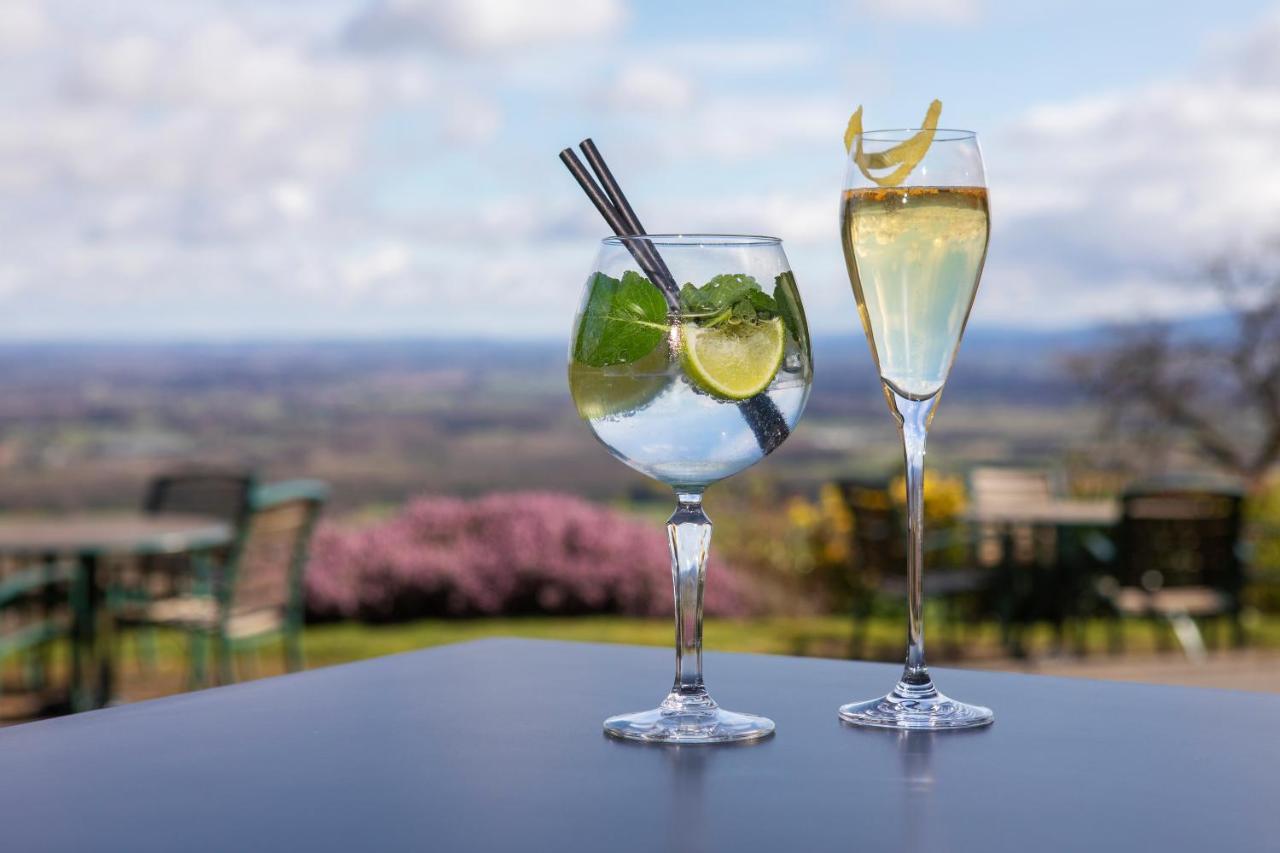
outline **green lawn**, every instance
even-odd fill
[[[674,642],[671,621],[602,617],[454,620],[431,620],[391,625],[345,623],[311,626],[306,633],[305,646],[309,666],[320,666],[486,637],[502,636],[666,646]],[[835,657],[848,657],[851,622],[843,617],[821,616],[817,617],[779,617],[751,620],[706,620],[704,644],[707,650]],[[967,628],[960,635],[943,627],[929,635],[931,660],[939,661],[1002,657],[998,628],[993,622]],[[868,657],[892,660],[900,657],[904,646],[905,623],[899,617],[874,618],[869,628]],[[1130,652],[1148,652],[1157,646],[1152,628],[1140,622],[1124,623],[1125,648]],[[1260,620],[1251,627],[1251,643],[1268,647],[1280,647],[1280,617]],[[1104,654],[1107,649],[1107,625],[1097,621],[1086,628],[1087,647],[1091,653]],[[1033,652],[1051,649],[1055,638],[1047,627],[1033,631],[1028,645]],[[1215,635],[1209,630],[1206,635],[1211,642]]]
[[[304,635],[308,665],[317,666],[487,637],[506,636],[563,640],[665,646],[673,643],[673,626],[668,619],[649,620],[614,617],[593,616],[589,617],[458,620],[430,620],[394,625],[370,625],[351,623],[311,626]],[[845,620],[824,617],[808,619],[778,618],[755,620],[708,620],[705,627],[705,646],[714,650],[786,654],[817,654],[819,646],[836,653],[848,642],[849,628]]]
[[[649,645],[670,648],[674,632],[669,620],[599,616],[595,617],[452,620],[425,620],[388,626],[348,622],[309,626],[304,641],[308,667],[320,667],[451,643],[498,636]],[[850,625],[848,619],[832,616],[780,617],[749,620],[708,620],[704,629],[707,650],[832,657],[850,657]],[[165,630],[155,635],[154,658],[140,653],[135,636],[123,637],[119,670],[121,695],[127,702],[180,691],[187,687],[187,649],[184,636]],[[968,627],[960,634],[930,621],[929,652],[931,661],[941,664],[997,662],[1007,657],[994,622]],[[887,615],[872,619],[863,658],[900,661],[905,644],[905,625],[901,616]],[[243,655],[237,660],[236,677],[241,680],[277,674],[283,670],[282,656],[269,645],[257,655]],[[1252,619],[1249,642],[1255,647],[1280,648],[1280,615]],[[1126,652],[1144,655],[1157,647],[1150,625],[1130,621],[1123,626]],[[1086,626],[1087,648],[1094,660],[1109,659],[1107,625],[1097,621]],[[5,688],[0,694],[0,706],[25,682],[20,660],[14,657],[0,672]],[[1054,649],[1054,634],[1046,627],[1032,632],[1027,645],[1033,655]],[[54,684],[66,676],[66,644],[59,643],[53,661]],[[1168,649],[1176,648],[1168,634]],[[6,708],[0,708],[0,719],[6,716]]]

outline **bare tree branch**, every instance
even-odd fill
[[[1273,251],[1249,255],[1238,252],[1217,259],[1205,268],[1206,283],[1215,288],[1233,326],[1228,338],[1178,335],[1166,326],[1131,327],[1117,330],[1118,344],[1103,352],[1073,359],[1069,367],[1107,406],[1106,422],[1111,429],[1146,434],[1175,432],[1184,436],[1206,460],[1256,485],[1280,460],[1280,241]]]

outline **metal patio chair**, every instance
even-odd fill
[[[1159,644],[1168,636],[1163,627],[1167,624],[1189,658],[1203,658],[1206,647],[1197,620],[1228,621],[1235,645],[1244,644],[1244,631],[1241,616],[1241,595],[1245,581],[1241,536],[1243,497],[1238,491],[1219,489],[1156,485],[1131,489],[1123,498],[1123,517],[1119,528],[1113,580],[1103,585],[1103,593],[1117,615],[1150,619]]]
[[[228,560],[209,568],[209,594],[178,597],[155,603],[150,611],[154,622],[186,631],[191,649],[192,682],[203,685],[207,677],[210,644],[213,648],[215,682],[225,684],[235,680],[235,663],[245,651],[257,654],[264,645],[280,641],[287,670],[294,671],[304,666],[301,638],[304,618],[304,574],[311,534],[327,497],[327,487],[316,481],[297,480],[258,487],[251,492],[244,530]]]
[[[27,560],[7,558],[0,561],[0,672],[15,656],[24,662],[25,686],[31,690],[41,690],[46,686],[49,652],[57,640],[71,640],[76,610],[85,606],[84,593],[76,563],[52,558]],[[0,693],[3,689],[3,679],[0,678]]]
[[[157,555],[120,566],[115,573],[109,601],[119,625],[133,628],[139,664],[149,670],[155,662],[155,628],[171,623],[169,618],[176,608],[192,606],[190,601],[211,597],[213,590],[213,571],[220,566],[232,565],[239,560],[256,480],[248,471],[201,468],[190,468],[169,472],[156,477],[149,483],[142,509],[147,514],[187,514],[213,518],[228,524],[233,530],[232,542],[226,547],[202,554]]]
[[[1045,622],[1053,626],[1058,647],[1064,647],[1069,623],[1075,623],[1077,650],[1083,650],[1082,593],[1079,588],[1088,584],[1076,559],[1073,536],[1052,523],[1013,520],[1030,508],[1044,508],[1061,499],[1065,490],[1061,473],[1046,469],[982,464],[971,469],[967,477],[978,563],[991,569],[989,592],[984,608],[998,616],[1003,646],[1015,657],[1027,655],[1026,636],[1034,623]]]

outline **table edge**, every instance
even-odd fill
[[[268,689],[285,680],[321,676],[330,671],[385,662],[406,656],[440,654],[476,647],[515,648],[530,646],[559,646],[575,648],[642,650],[665,655],[673,652],[665,647],[617,643],[577,641],[498,635],[427,647],[289,673],[133,702],[62,716],[16,724],[0,728],[0,740],[38,728],[89,723],[120,712],[135,713],[176,704],[201,701],[205,694]],[[1098,687],[1109,690],[1130,690],[1221,695],[1280,704],[1280,694],[1222,688],[1193,687],[1174,685],[949,667],[931,667],[931,671],[941,673],[944,682],[953,674],[996,679],[1012,678],[1054,683],[1075,689]],[[797,662],[819,667],[877,670],[885,673],[890,680],[899,665],[895,663],[775,654],[712,651],[705,653],[711,658],[764,658]]]

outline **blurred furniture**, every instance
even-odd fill
[[[1154,484],[1129,490],[1123,498],[1123,516],[1117,533],[1114,582],[1102,588],[1117,615],[1150,619],[1160,644],[1167,635],[1163,627],[1167,623],[1188,657],[1202,658],[1206,647],[1196,620],[1225,619],[1231,627],[1234,643],[1242,645],[1241,596],[1245,579],[1241,557],[1242,495],[1235,491]],[[1113,645],[1118,646],[1119,632],[1113,630]]]
[[[992,582],[986,607],[998,615],[1004,645],[1014,657],[1026,654],[1025,634],[1035,622],[1048,622],[1053,628],[1059,649],[1065,646],[1068,630],[1073,627],[1077,652],[1085,651],[1085,621],[1098,610],[1093,584],[1095,564],[1084,544],[1093,534],[1110,530],[1119,519],[1120,509],[1118,501],[1065,499],[1059,474],[1045,470],[980,466],[970,472],[971,503],[965,518],[974,525],[979,563],[992,569]]]
[[[250,519],[242,553],[234,575],[221,586],[219,605],[223,617],[218,642],[224,646],[223,659],[242,650],[255,649],[277,638],[282,642],[285,664],[289,672],[301,669],[304,664],[301,639],[305,615],[305,572],[311,535],[328,496],[327,485],[314,480],[293,480],[258,487],[253,494]],[[224,662],[221,675],[229,677],[230,673]]]
[[[866,628],[877,597],[903,606],[907,596],[906,557],[907,535],[905,517],[898,511],[886,484],[880,481],[843,480],[836,484],[852,517],[852,546],[853,630],[851,634],[850,655],[856,658],[865,655]],[[970,542],[965,528],[931,529],[926,525],[925,544],[926,562],[923,581],[925,599],[941,605],[943,625],[958,625],[963,617],[971,618],[977,614],[961,608],[988,584],[989,574],[972,565]]]
[[[968,473],[968,486],[971,511],[977,515],[988,515],[1051,502],[1061,492],[1057,476],[1045,470],[985,465],[975,467]]]
[[[0,517],[0,559],[30,566],[69,566],[56,570],[55,579],[76,593],[71,596],[72,674],[70,704],[75,711],[104,706],[112,696],[114,672],[112,639],[114,622],[109,608],[104,605],[110,564],[163,555],[202,554],[227,546],[233,534],[228,525],[203,516],[160,514],[156,515],[74,515],[51,518]],[[21,583],[35,580],[29,573]]]
[[[1122,507],[1118,501],[1107,499],[1082,499],[1056,498],[1046,502],[1026,504],[1022,506],[1010,505],[999,508],[970,509],[966,514],[966,518],[973,523],[996,525],[1040,525],[1054,527],[1103,527],[1114,526],[1120,519]]]
[[[0,559],[0,692],[3,691],[3,669],[14,657],[23,660],[27,688],[37,691],[43,690],[48,667],[49,652],[55,640],[72,638],[75,607],[82,605],[84,592],[74,583],[78,576],[75,563],[53,555],[25,558],[9,556]],[[42,696],[38,698],[43,705],[46,701]]]
[[[242,652],[257,652],[264,644],[280,641],[288,670],[302,667],[301,635],[304,613],[303,580],[309,540],[316,520],[327,497],[327,488],[317,481],[297,480],[256,487],[249,479],[232,477],[209,481],[207,490],[194,485],[176,491],[203,500],[217,494],[223,508],[235,512],[234,534],[227,548],[208,561],[191,563],[186,572],[171,572],[169,595],[126,598],[120,608],[123,620],[135,626],[165,626],[186,632],[190,651],[190,680],[195,686],[207,682],[210,644],[213,648],[215,681],[226,684],[235,679],[234,663]],[[149,581],[149,591],[158,585]]]
[[[235,534],[225,548],[201,555],[200,563],[194,562],[191,554],[152,555],[122,566],[112,579],[111,603],[119,623],[132,628],[140,661],[147,669],[155,663],[155,627],[169,623],[169,611],[194,597],[208,598],[212,593],[212,571],[214,566],[234,563],[238,558],[250,508],[251,493],[256,483],[251,472],[236,469],[185,468],[155,476],[148,485],[142,509],[147,514],[186,513],[214,518],[227,524]],[[193,664],[192,683],[196,681]]]
[[[213,517],[234,525],[242,524],[248,512],[251,494],[255,481],[249,472],[203,469],[189,469],[163,474],[151,480],[144,501],[144,511],[150,514],[167,513],[180,513]]]
[[[606,714],[645,701],[669,666],[670,651],[655,648],[489,638],[258,681],[250,689],[215,689],[0,730],[0,792],[7,849],[43,851],[254,851],[529,851],[637,853],[873,850],[984,853],[1066,851],[1273,852],[1280,834],[1280,811],[1265,806],[1280,767],[1280,695],[954,670],[944,674],[948,692],[991,705],[996,725],[967,733],[897,732],[848,728],[833,720],[836,705],[893,681],[902,665],[717,653],[708,660],[716,690],[735,706],[768,713],[779,725],[776,738],[748,747],[657,747],[608,740],[599,730]]]

